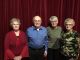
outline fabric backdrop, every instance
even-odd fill
[[[4,46],[3,48],[4,37],[6,33],[10,30],[9,21],[11,18],[16,17],[21,19],[21,24],[22,22],[21,28],[24,32],[25,31],[27,27],[31,26],[32,24],[32,17],[36,15],[40,15],[41,16],[43,21],[42,25],[45,26],[47,26],[49,21],[49,17],[53,15],[55,15],[59,17],[59,25],[63,27],[64,24],[63,23],[65,18],[66,18],[70,17],[75,19],[76,23],[75,29],[79,32],[80,32],[80,25],[79,27],[80,21],[80,16],[79,18],[80,14],[80,0],[0,0],[0,60],[3,60],[3,52],[4,48],[3,50]]]

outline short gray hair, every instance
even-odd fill
[[[51,16],[49,20],[52,21],[53,21],[54,18],[58,19],[58,17],[56,16]]]
[[[74,24],[75,26],[75,22],[74,19],[70,18],[67,18],[66,20],[65,18],[64,25],[68,22],[70,22]]]
[[[17,21],[20,25],[21,23],[19,18],[12,18],[10,21],[10,25],[12,26],[14,21]]]

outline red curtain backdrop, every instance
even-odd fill
[[[79,19],[80,13],[80,0],[0,0],[0,60],[3,60],[3,52],[4,48],[3,50],[4,46],[3,48],[4,37],[6,33],[10,30],[9,24],[9,20],[14,17],[20,18],[22,23],[21,28],[24,32],[25,31],[27,27],[31,26],[32,24],[32,17],[36,15],[40,15],[42,18],[43,22],[42,24],[43,26],[47,26],[48,25],[49,17],[53,15],[55,15],[59,17],[59,23],[60,21],[59,25],[63,27],[64,24],[63,23],[65,18],[66,18],[70,17],[75,19],[76,23],[75,29],[79,32],[80,32],[80,25],[79,27],[80,21],[80,17]]]

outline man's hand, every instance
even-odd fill
[[[48,56],[47,55],[47,51],[44,52],[44,57]]]

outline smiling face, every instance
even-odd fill
[[[50,18],[50,22],[52,27],[57,27],[58,23],[58,17],[56,16],[51,16]]]
[[[14,17],[11,21],[11,25],[14,31],[18,31],[20,27],[20,20],[15,18]]]
[[[20,26],[20,24],[16,21],[14,21],[12,25],[13,30],[17,30],[15,31],[19,30]]]
[[[33,23],[36,28],[39,28],[40,27],[42,22],[41,17],[37,16],[36,15],[33,19]]]
[[[75,24],[75,23],[73,19],[70,19],[65,22],[65,26],[68,31],[72,30]]]
[[[71,23],[66,23],[66,25],[65,26],[67,30],[69,30],[73,29],[73,26],[75,26]]]
[[[58,24],[58,20],[56,19],[57,20],[50,21],[50,22],[52,26],[52,27],[56,27]]]

